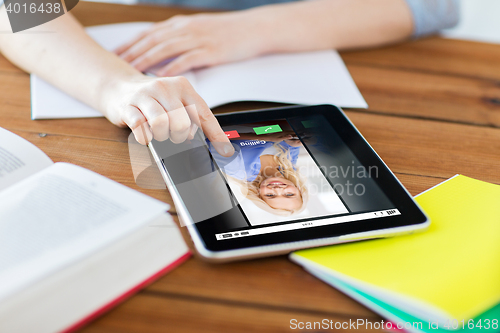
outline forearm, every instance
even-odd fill
[[[411,12],[404,0],[312,0],[291,3],[259,7],[247,11],[248,15],[253,15],[258,22],[258,25],[266,37],[262,53],[303,51],[327,49],[346,49],[370,47],[382,45],[400,41],[407,38],[411,35],[413,27]]]
[[[142,74],[113,54],[104,50],[87,35],[81,26],[69,13],[54,20],[29,30],[23,33],[9,34],[10,33],[0,34],[0,49],[4,56],[25,71],[36,74],[52,84],[104,113],[106,109],[107,93],[122,81],[136,77],[141,78]],[[10,30],[5,7],[0,9],[0,30],[5,31]]]
[[[178,77],[166,78],[149,78],[115,55],[103,49],[88,36],[80,25],[69,13],[54,20],[20,34],[0,34],[0,49],[7,58],[26,71],[36,74],[73,96],[99,110],[113,123],[119,126],[128,126],[133,132],[138,142],[146,145],[153,137],[160,141],[170,138],[173,142],[179,143],[194,137],[196,130],[200,127],[222,156],[231,156],[234,150],[208,106],[185,78]],[[5,31],[10,30],[5,9],[0,8],[0,30]]]

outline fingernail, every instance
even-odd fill
[[[137,141],[141,144],[146,145],[152,140],[153,136],[153,134],[149,128],[150,127],[145,124],[147,123],[143,123],[134,130],[133,131]]]
[[[225,155],[232,155],[234,152],[234,147],[229,143],[225,143],[227,144],[224,144],[223,150]]]
[[[191,127],[190,133],[190,137],[194,137],[194,136],[196,133],[198,129],[198,126],[196,124],[192,124]]]

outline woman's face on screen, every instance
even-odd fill
[[[260,186],[260,196],[271,208],[292,211],[299,210],[303,203],[301,194],[298,188],[290,181],[281,177],[271,177],[263,181]]]

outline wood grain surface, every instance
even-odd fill
[[[356,109],[346,110],[348,116],[413,196],[457,173],[500,184],[500,46],[431,37],[373,50],[342,52],[343,59],[370,107],[366,110]],[[380,322],[380,317],[351,299],[308,274],[284,256],[277,257],[220,265],[208,264],[193,258],[83,329],[87,333],[114,332],[290,332],[290,319],[302,321],[319,321],[325,318],[334,322],[343,322],[360,318]],[[30,121],[30,99],[29,76],[0,55],[0,126],[12,131],[38,146],[54,160],[80,165],[172,205],[171,197],[166,190],[145,190],[135,184],[129,160],[127,140],[130,131],[113,126],[105,118]],[[177,8],[117,5],[82,2],[72,11],[85,26],[91,25],[135,21],[160,21],[177,14],[187,14],[194,11]],[[215,109],[215,113],[246,109],[268,107],[271,103],[234,103]]]

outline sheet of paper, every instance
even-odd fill
[[[269,101],[286,103],[311,105],[318,104],[332,104],[344,107],[353,107],[366,108],[367,105],[355,84],[340,56],[336,51],[329,50],[325,51],[269,55],[240,62],[226,64],[195,71],[197,90],[211,108],[234,101]]]
[[[14,185],[0,193],[0,279],[0,301],[38,280],[99,250],[149,222],[169,209],[169,205],[151,198],[81,167],[64,163],[58,163]]]
[[[0,191],[45,168],[53,164],[50,158],[38,148],[29,142],[11,132],[0,127]]]
[[[332,51],[315,52],[265,56],[260,58],[198,70],[184,74],[211,107],[237,101],[271,101],[296,104],[333,104],[343,107],[355,107],[366,108],[367,105],[337,52]],[[32,119],[78,118],[102,116],[99,112],[67,95],[35,75],[31,75]],[[148,21],[100,26],[87,28],[88,33],[104,48],[112,50],[130,39],[151,25]]]

